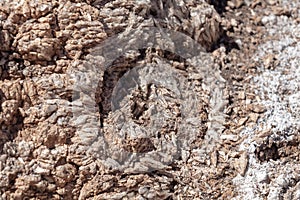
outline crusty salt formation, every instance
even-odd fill
[[[135,55],[128,54],[132,63],[126,61],[120,69],[121,74],[113,77],[114,71],[103,68],[97,68],[97,77],[89,79],[98,90],[93,94],[96,105],[92,105],[93,109],[88,111],[84,110],[83,104],[91,102],[88,96],[76,93],[76,89],[81,89],[88,93],[90,88],[84,88],[85,82],[81,85],[75,82],[77,73],[88,70],[87,66],[92,62],[93,66],[99,66],[101,59],[89,56],[95,46],[99,45],[109,37],[140,27],[155,27],[159,29],[166,28],[186,34],[202,44],[208,51],[219,38],[220,19],[214,8],[203,1],[165,1],[161,2],[151,1],[89,1],[85,3],[80,1],[54,0],[45,1],[39,0],[27,0],[23,1],[0,1],[0,34],[1,44],[0,73],[1,77],[0,86],[0,112],[1,138],[0,181],[2,198],[18,198],[33,197],[57,199],[61,197],[69,199],[90,197],[89,188],[94,187],[94,182],[90,180],[101,167],[104,174],[108,169],[101,159],[91,157],[86,152],[86,144],[94,140],[92,147],[99,154],[106,144],[93,129],[94,126],[101,127],[101,123],[91,124],[96,121],[103,119],[104,138],[108,141],[113,134],[110,129],[110,120],[114,120],[115,111],[104,103],[109,103],[111,90],[110,81],[118,81],[122,74],[131,70],[137,62],[151,63],[154,52],[141,57],[147,48],[137,51]],[[198,132],[191,141],[195,142],[194,146],[200,145],[207,129],[208,93],[201,89],[201,77],[190,77],[199,81],[197,88],[203,97],[203,107],[195,109],[199,116]],[[170,105],[165,105],[171,115],[169,122],[164,125],[165,131],[162,135],[168,137],[171,144],[178,128],[177,124],[180,120],[176,113],[180,106],[177,97],[173,96]],[[172,60],[168,53],[158,49],[154,51],[160,51],[158,59],[169,59],[173,70],[184,73],[189,73],[184,63],[177,58]],[[162,182],[162,193],[157,195],[164,197],[170,196],[170,183],[163,183],[165,178],[160,178]],[[123,148],[131,151],[138,146],[139,142],[134,145],[130,143],[132,138],[128,138],[117,148]],[[152,114],[146,112],[139,117],[132,119],[135,123],[145,123]],[[146,187],[138,190],[137,194],[149,197],[155,197],[154,193]],[[146,91],[142,90],[134,93],[130,102],[140,104],[141,94]],[[103,180],[104,188],[106,180],[110,182],[111,175],[107,174],[99,179]],[[159,85],[152,93],[169,91]],[[158,140],[152,148],[147,147],[145,153],[157,149]],[[86,131],[88,137],[82,138],[77,129]],[[155,101],[150,98],[146,105],[151,106]],[[108,152],[102,151],[105,158],[112,155]],[[132,108],[134,113],[145,112],[140,110]],[[74,116],[80,113],[74,126]],[[101,103],[104,108],[103,113],[98,107]],[[155,138],[143,141],[147,143]],[[144,184],[151,183],[151,178]],[[74,84],[80,87],[74,89]],[[179,16],[183,21],[177,20]],[[186,153],[182,155],[186,158]]]
[[[1,0],[0,5],[0,199],[234,199],[299,198],[299,138],[295,126],[285,126],[298,120],[297,90],[297,65],[299,36],[299,2],[295,0],[290,1],[206,0],[84,0]],[[265,98],[265,91],[271,91],[274,99],[288,100],[289,104],[267,106],[275,101]],[[272,125],[272,130],[261,131],[257,124],[263,122]],[[256,91],[256,83],[251,81],[254,76],[260,81],[261,93]],[[278,93],[276,80],[280,80],[280,94]],[[254,52],[259,48],[267,55]],[[286,137],[286,131],[290,131],[288,141]],[[265,35],[267,28],[271,34]],[[274,43],[274,36],[278,43]]]
[[[97,105],[103,104],[105,112],[101,113],[97,107],[93,115],[89,112],[85,112],[80,101],[84,103],[91,101],[75,91],[74,84],[76,72],[87,70],[86,61],[93,62],[93,66],[99,66],[99,58],[85,58],[92,48],[100,44],[108,38],[123,32],[128,32],[132,29],[140,27],[148,27],[167,28],[187,34],[208,49],[218,40],[219,36],[220,19],[212,7],[203,1],[175,2],[170,1],[166,2],[114,1],[101,2],[97,1],[87,3],[72,1],[42,1],[26,0],[21,2],[7,1],[2,1],[0,10],[1,68],[0,97],[1,107],[0,111],[1,141],[0,185],[2,198],[20,198],[36,196],[55,199],[62,197],[69,199],[89,197],[91,194],[84,192],[94,185],[90,180],[99,167],[103,168],[102,172],[109,170],[106,165],[102,166],[100,158],[95,164],[95,159],[86,154],[85,143],[94,140],[99,141],[93,143],[96,150],[104,148],[106,144],[98,138],[98,132],[93,132],[93,126],[101,127],[101,123],[90,124],[103,118],[104,137],[108,142],[116,128],[110,129],[110,121],[117,112],[113,112],[104,104],[108,102],[110,93],[104,91],[113,89],[109,80],[118,81],[121,76],[113,76],[114,70],[97,69],[98,77],[90,79],[98,89],[94,95]],[[201,89],[201,78],[196,76],[191,79],[198,79],[197,87],[201,95],[203,106],[195,109],[198,116],[198,132],[192,137],[190,143],[194,142],[194,148],[201,143],[207,129],[208,93]],[[181,103],[177,97],[173,96],[173,100],[161,108],[172,115],[162,127],[166,131],[161,133],[172,144],[179,128],[177,124],[180,120],[177,113]],[[137,55],[145,52],[147,47],[143,50],[138,50],[135,55],[128,54],[134,62],[125,62],[121,68],[121,74],[131,70],[137,62],[151,63],[152,58],[156,53],[146,53],[146,57],[141,57]],[[160,51],[158,59],[169,59],[173,70],[191,75],[192,69],[184,69],[186,64],[177,58],[170,60],[167,52],[158,49],[154,51]],[[139,146],[139,140],[135,145],[130,142],[132,138],[122,141],[122,145],[115,147],[126,149],[130,152]],[[149,120],[150,114],[146,112],[139,117],[133,117],[133,122],[142,124]],[[149,198],[156,195],[146,187],[139,189],[138,194]],[[136,91],[130,102],[140,104],[141,93],[145,92],[143,88],[140,92]],[[161,197],[166,197],[170,195],[169,183],[163,183]],[[77,133],[81,126],[86,130],[90,137],[85,137],[86,141]],[[151,94],[168,91],[162,86],[158,86]],[[149,152],[157,148],[157,138],[152,147],[147,147],[145,152]],[[81,113],[74,126],[70,125],[77,113]],[[112,176],[108,174],[100,178],[104,183]],[[160,103],[150,98],[146,105],[150,106],[154,103]],[[147,143],[155,138],[147,137],[142,143]],[[103,151],[103,157],[112,156],[109,152]],[[136,108],[133,113],[145,112]],[[183,152],[184,160],[187,154]],[[140,74],[142,79],[145,72]],[[80,98],[76,101],[76,94]],[[196,62],[195,59],[187,62]],[[179,16],[183,21],[177,20]],[[151,123],[157,123],[158,119]],[[113,148],[109,149],[114,152]]]

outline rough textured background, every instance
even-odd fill
[[[126,1],[122,0],[107,1],[47,0],[0,0],[0,199],[169,199],[300,199],[299,153],[300,149],[299,125],[300,71],[300,4],[298,0],[254,0],[219,0]],[[154,136],[149,140],[135,140],[130,137],[123,141],[116,137],[115,118],[118,113],[113,111],[109,103],[114,88],[122,76],[139,64],[168,61],[166,65],[189,79],[187,84],[195,86],[191,92],[199,99],[195,113],[199,114],[196,125],[198,130],[196,137],[192,138],[190,148],[183,147],[179,157],[166,165],[144,159],[148,165],[139,166],[146,171],[125,172],[109,168],[102,158],[88,153],[85,143],[79,135],[78,126],[74,126],[74,82],[69,73],[85,67],[85,61],[97,63],[97,59],[89,56],[93,48],[115,35],[137,28],[152,26],[179,31],[199,42],[207,52],[203,58],[211,72],[209,76],[221,81],[219,72],[226,83],[222,90],[224,97],[220,110],[222,119],[213,115],[217,103],[211,103],[213,85],[205,85],[205,76],[197,74],[189,62],[178,55],[158,49],[146,48],[127,54],[116,60],[108,70],[101,70],[95,98],[99,110],[94,114],[88,113],[77,122],[89,131],[89,141],[96,137],[90,128],[92,119],[97,118],[107,141],[115,141],[113,148],[137,152],[150,152],[155,150],[159,141],[171,142],[178,129],[176,125],[181,119],[177,108],[180,103],[173,93],[162,87],[137,88],[129,96],[130,107],[124,109],[131,121],[144,126],[151,124],[151,113],[146,110],[154,104],[170,114],[163,126],[162,137]],[[202,151],[211,126],[222,126],[222,132],[217,132],[218,140],[206,152]],[[155,100],[155,94],[169,101],[164,104]],[[149,171],[147,167],[154,165],[159,169]],[[97,141],[98,146],[103,143]]]

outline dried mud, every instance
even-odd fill
[[[1,0],[0,5],[0,199],[275,199],[300,199],[300,127],[299,120],[300,103],[300,3],[296,0],[289,1],[285,0],[230,0],[182,0],[162,1],[88,0],[84,1],[70,0]],[[131,50],[122,55],[97,56],[100,51],[116,53],[118,48],[126,48],[139,43],[143,37],[151,36],[152,30],[168,30],[176,32],[176,41],[171,41],[155,32],[164,44],[181,45],[181,33],[196,42],[201,52],[192,58],[152,46]],[[133,40],[113,40],[114,36],[125,36]],[[188,91],[178,95],[178,88]],[[155,80],[150,84],[143,84],[148,80]],[[117,45],[109,41],[121,41]],[[149,136],[144,133],[153,129]],[[169,83],[169,88],[162,86]]]

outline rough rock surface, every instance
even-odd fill
[[[299,155],[300,149],[299,125],[300,73],[299,69],[300,51],[300,4],[298,0],[257,0],[253,1],[247,0],[159,0],[155,1],[121,0],[40,0],[1,0],[0,5],[0,199],[275,199],[300,199]],[[158,48],[148,41],[147,46],[139,49],[130,49],[147,37],[152,38],[151,30],[162,30],[156,32]],[[180,39],[181,33],[194,40],[201,49],[200,54],[190,41]],[[117,47],[130,50],[110,61],[115,56],[108,53],[120,52]],[[177,87],[188,91],[178,95]],[[107,56],[97,56],[100,51],[108,52]],[[165,30],[172,30],[176,35],[167,35]],[[107,41],[126,41],[117,44]],[[175,52],[169,51],[173,47],[178,47]],[[194,54],[191,58],[183,54]],[[150,85],[146,80],[154,80]],[[128,37],[133,40],[121,40]],[[104,49],[98,47],[107,44]],[[119,100],[111,104],[112,99]],[[171,87],[164,87],[167,82]]]

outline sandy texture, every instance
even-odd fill
[[[81,1],[73,0],[1,0],[0,5],[0,199],[273,199],[300,199],[300,168],[299,164],[300,140],[299,134],[300,88],[300,4],[297,0],[265,1],[233,0],[229,1],[199,0],[160,0],[156,1],[94,0]]]

